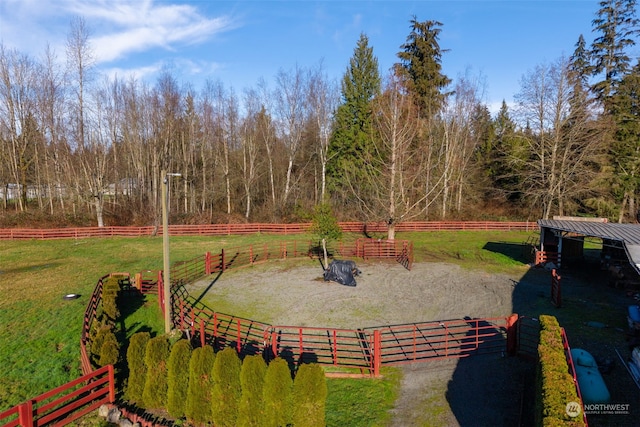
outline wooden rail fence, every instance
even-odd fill
[[[1,413],[0,420],[4,427],[32,427],[50,425],[66,425],[105,404],[115,402],[114,370],[111,364],[85,375]]]
[[[164,232],[162,227],[148,226],[139,227],[119,226],[101,227],[64,228],[54,229],[12,228],[0,229],[0,240],[43,239],[76,239],[98,237],[138,237],[160,235]],[[299,234],[309,232],[311,223],[276,224],[262,223],[249,223],[247,224],[213,224],[191,225],[170,225],[168,231],[171,236],[204,236],[237,235],[262,233],[269,234]],[[418,221],[400,223],[396,225],[396,232],[460,231],[535,231],[539,229],[536,222],[467,221]],[[379,234],[387,232],[387,223],[340,222],[339,224],[343,232],[368,234],[373,233]]]

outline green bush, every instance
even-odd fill
[[[185,407],[185,414],[188,420],[196,424],[207,423],[211,421],[211,392],[213,385],[212,377],[211,375],[215,360],[215,354],[213,348],[207,345],[203,347],[197,348],[192,352],[189,364],[189,380],[186,404]]]
[[[119,285],[119,281],[117,277],[109,277],[103,282],[102,297],[102,302],[104,313],[111,321],[115,321],[119,316],[119,312],[117,302],[117,298],[120,287]]]
[[[111,326],[102,324],[99,325],[91,341],[90,348],[90,352],[92,361],[97,365],[101,366],[99,363],[101,356],[101,352],[104,341],[106,336],[113,334]]]
[[[100,350],[100,355],[98,363],[101,367],[109,365],[116,365],[118,361],[119,357],[119,350],[120,352],[119,344],[115,335],[111,330],[104,334],[103,341]]]
[[[190,342],[185,339],[181,339],[172,346],[168,364],[168,371],[167,410],[172,417],[177,418],[182,418],[185,414],[185,406],[189,383],[189,364],[192,348]]]
[[[291,406],[293,382],[287,361],[281,358],[276,358],[268,364],[263,391],[263,426],[268,427],[276,427],[291,425]]]
[[[582,416],[571,418],[566,412],[566,405],[570,402],[580,402],[578,397],[573,378],[569,373],[569,368],[566,358],[562,341],[561,329],[555,317],[542,314],[539,319],[541,327],[538,349],[538,360],[536,384],[536,426],[585,426]]]
[[[325,411],[327,395],[327,387],[325,375],[323,368],[319,365],[315,363],[303,364],[299,366],[293,385],[293,425],[297,427],[323,427],[326,425],[325,420]]]
[[[129,372],[128,381],[125,398],[133,403],[141,403],[146,377],[146,371],[145,356],[147,343],[150,339],[150,332],[137,332],[130,339],[129,346],[127,350],[127,361]]]
[[[167,338],[165,335],[151,338],[147,344],[145,355],[145,364],[147,369],[142,399],[146,408],[165,408],[167,399],[167,364],[169,356],[169,346]]]
[[[245,356],[240,372],[241,396],[238,410],[237,427],[257,427],[261,426],[263,406],[263,391],[267,365],[261,355]]]
[[[213,382],[213,386],[211,398],[212,402],[212,418],[216,427],[235,427],[238,413],[238,407],[241,394],[240,374],[241,366],[241,362],[235,349],[231,347],[227,347],[216,355],[215,361],[212,372]]]

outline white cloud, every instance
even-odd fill
[[[91,32],[91,41],[97,63],[106,63],[152,49],[176,50],[181,46],[200,43],[220,33],[233,28],[237,25],[229,16],[208,17],[192,5],[176,4],[151,0],[51,0],[46,3],[36,0],[1,0],[0,6],[0,39],[11,47],[15,47],[32,55],[42,51],[46,43],[50,43],[59,50],[64,44],[71,19],[75,16],[82,16]],[[35,50],[34,43],[40,44]]]
[[[234,24],[230,18],[225,16],[212,18],[201,15],[195,7],[187,5],[155,4],[150,0],[139,2],[97,0],[89,5],[84,1],[74,2],[75,12],[100,25],[98,28],[112,28],[116,27],[115,31],[104,31],[94,37],[92,41],[96,56],[98,62],[109,62],[136,53],[155,48],[174,50],[180,45],[196,44],[208,39],[214,35],[232,28]]]
[[[117,67],[107,68],[102,70],[103,74],[111,80],[115,79],[116,77],[120,80],[127,80],[131,79],[138,80],[147,80],[156,75],[163,69],[165,63],[157,62],[146,66],[135,68],[121,68]]]

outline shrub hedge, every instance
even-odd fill
[[[237,427],[260,427],[263,413],[263,391],[267,366],[261,355],[253,355],[245,357],[240,371],[241,395],[238,411]]]
[[[184,417],[185,413],[186,395],[187,397],[189,382],[189,365],[192,349],[190,342],[186,338],[176,342],[171,348],[168,364],[167,379],[167,410],[172,417],[179,418]]]
[[[150,339],[146,346],[145,359],[145,364],[147,369],[144,388],[142,398],[144,405],[148,408],[165,408],[167,400],[167,364],[169,356],[169,344],[166,336],[162,335]]]
[[[130,339],[126,357],[129,371],[128,382],[125,394],[125,398],[132,403],[141,404],[146,377],[146,370],[145,357],[147,344],[150,339],[150,332],[137,332]]]
[[[536,385],[538,389],[536,394],[538,401],[536,405],[536,426],[585,426],[582,415],[575,417],[570,417],[567,413],[567,404],[571,402],[581,403],[578,397],[573,378],[569,373],[569,369],[562,342],[561,329],[555,316],[541,315],[539,319],[541,327],[538,349],[539,360],[538,364]]]
[[[189,381],[185,409],[185,414],[188,420],[194,423],[198,424],[210,422],[212,405],[211,401],[212,377],[211,375],[216,357],[213,348],[209,345],[197,348],[192,352],[189,364]]]
[[[119,316],[119,311],[118,307],[117,302],[118,293],[120,289],[119,281],[117,277],[109,277],[103,282],[102,295],[102,302],[104,313],[109,319],[114,322]]]
[[[99,366],[114,365],[118,363],[120,348],[119,343],[114,333],[109,329],[104,333],[100,350],[100,354],[98,362]]]
[[[325,420],[325,409],[327,394],[328,393],[325,375],[323,368],[317,364],[302,364],[299,367],[293,383],[293,425],[297,427],[323,427],[326,425]]]
[[[216,355],[215,361],[212,372],[213,381],[213,385],[211,397],[212,403],[212,419],[216,427],[235,427],[238,414],[238,406],[242,391],[240,381],[241,361],[235,349],[231,347],[226,347]]]
[[[277,357],[268,364],[263,391],[263,403],[264,407],[263,422],[263,426],[268,427],[273,427],[286,426],[291,424],[292,414],[292,394],[293,382],[288,362],[284,359]]]

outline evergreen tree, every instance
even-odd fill
[[[570,71],[575,80],[579,81],[583,88],[588,88],[588,80],[593,72],[593,68],[590,63],[590,53],[586,46],[586,42],[582,33],[576,43],[574,52],[570,58]]]
[[[235,427],[238,414],[238,408],[242,390],[240,382],[240,378],[241,362],[235,349],[231,347],[227,347],[216,355],[215,361],[212,372],[213,386],[211,394],[212,406],[212,418],[216,427]]]
[[[191,356],[192,347],[189,341],[185,339],[181,339],[172,346],[168,364],[168,373],[167,410],[172,417],[177,418],[182,418],[185,414],[185,408],[189,382],[189,364]]]
[[[610,97],[614,95],[616,88],[630,67],[630,60],[627,50],[635,45],[635,38],[640,32],[636,15],[636,0],[602,0],[596,17],[593,21],[593,32],[598,34],[593,41],[590,52],[593,62],[592,74],[600,78],[593,86],[596,97],[605,105],[605,111],[609,110]]]
[[[264,410],[263,423],[263,427],[278,427],[290,425],[291,421],[292,392],[293,382],[287,361],[278,357],[271,361],[267,368],[263,393]]]
[[[323,427],[326,425],[325,418],[325,413],[326,401],[328,392],[324,370],[320,365],[314,363],[310,364],[302,364],[298,369],[293,386],[294,405],[293,414],[293,425],[297,427]]]
[[[212,406],[211,401],[211,391],[213,387],[212,371],[215,361],[215,354],[212,346],[206,346],[197,348],[192,352],[189,364],[189,380],[187,396],[185,407],[185,414],[187,419],[196,424],[208,423],[212,420],[211,411]]]
[[[150,339],[146,346],[145,359],[145,364],[147,368],[145,383],[142,397],[144,405],[148,408],[164,408],[166,404],[167,394],[167,363],[169,356],[169,344],[166,336],[158,336]]]
[[[127,360],[129,372],[127,387],[125,397],[128,401],[138,404],[142,402],[142,397],[146,376],[146,367],[145,360],[146,346],[151,336],[148,332],[138,332],[131,337],[127,351]]]
[[[521,166],[526,160],[528,156],[528,152],[521,138],[517,137],[516,126],[510,116],[508,107],[505,101],[503,100],[501,107],[494,120],[495,138],[495,143],[493,154],[489,154],[489,160],[486,171],[491,179],[494,191],[504,200],[511,202],[517,201],[520,198]]]
[[[98,364],[101,366],[111,365],[115,365],[118,361],[119,355],[119,344],[115,335],[113,332],[109,331],[104,337],[104,339],[100,349],[100,356]]]
[[[616,94],[612,99],[612,104],[611,108],[616,125],[614,140],[611,146],[611,156],[615,174],[613,186],[614,192],[621,203],[618,219],[620,223],[626,216],[634,219],[637,208],[637,196],[640,191],[640,68],[640,62],[621,81]]]
[[[237,422],[237,427],[259,427],[262,425],[263,405],[263,391],[267,366],[261,355],[252,355],[246,357],[243,362],[240,374],[240,379],[242,392],[239,406]]]
[[[328,183],[336,197],[347,199],[346,190],[349,186],[346,172],[356,173],[362,168],[363,158],[363,153],[371,150],[371,128],[372,124],[371,109],[371,101],[380,93],[381,83],[377,59],[373,53],[373,48],[368,45],[367,35],[361,34],[348,67],[342,79],[341,88],[342,104],[338,107],[335,117],[335,126],[328,150],[327,173]]]
[[[406,43],[401,46],[402,51],[397,54],[400,60],[396,67],[400,75],[405,77],[408,90],[414,94],[416,104],[421,109],[423,116],[430,119],[438,113],[444,104],[448,94],[443,91],[452,81],[442,73],[442,55],[449,50],[440,49],[439,39],[442,23],[430,20],[419,22],[415,16],[411,20],[411,32],[407,38]]]

